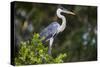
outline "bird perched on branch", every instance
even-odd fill
[[[60,13],[72,14],[70,15],[74,15],[76,14],[72,12],[67,10],[68,9],[62,8],[64,7],[59,7],[56,12],[57,17],[61,19],[62,19],[62,24],[61,25],[57,22],[53,22],[40,32],[40,37],[42,37],[40,38],[45,37],[44,41],[49,41],[49,47],[48,52],[51,56],[52,45],[54,40],[55,35],[56,35],[61,32],[63,32],[66,27],[66,20],[65,16],[64,16]]]

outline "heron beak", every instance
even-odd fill
[[[76,14],[70,11],[66,10],[64,12],[68,14],[75,15],[76,15]]]

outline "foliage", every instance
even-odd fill
[[[18,55],[15,59],[15,64],[17,65],[32,64],[36,64],[51,63],[62,63],[63,62],[63,58],[67,57],[66,56],[65,52],[64,54],[60,54],[56,57],[55,58],[53,57],[47,53],[48,51],[48,47],[43,46],[45,45],[41,42],[41,39],[39,39],[39,34],[34,34],[34,35],[31,41],[23,42],[21,42],[20,47],[18,54]]]
[[[66,26],[65,30],[57,35],[57,37],[55,37],[52,50],[52,57],[54,58],[58,56],[58,54],[63,53],[67,53],[67,57],[64,58],[64,62],[68,62],[89,61],[97,60],[97,8],[98,7],[94,6],[75,5],[61,4],[61,6],[70,11],[74,12],[77,15],[73,16],[71,15],[67,15],[63,13],[62,13],[66,18],[67,23]],[[37,32],[40,33],[41,31],[42,30],[50,24],[55,21],[59,23],[60,25],[62,22],[62,20],[61,19],[57,17],[56,13],[57,7],[58,9],[59,4],[49,4],[43,3],[45,4],[39,3],[21,2],[16,2],[15,5],[14,23],[15,27],[14,29],[15,37],[15,43],[16,45],[20,45],[20,42],[24,41],[25,44],[26,42],[25,41],[32,39],[32,36],[33,32]],[[15,48],[15,52],[17,52],[16,50]],[[14,55],[17,56],[17,54]]]

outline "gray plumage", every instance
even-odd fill
[[[44,29],[41,31],[40,35],[41,39],[43,37],[45,37],[45,40],[49,40],[49,39],[57,34],[57,31],[60,26],[60,24],[56,22],[54,22],[52,23]]]

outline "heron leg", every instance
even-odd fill
[[[48,53],[49,54],[51,55],[52,46],[54,38],[52,38],[54,37],[50,38],[49,46]]]

